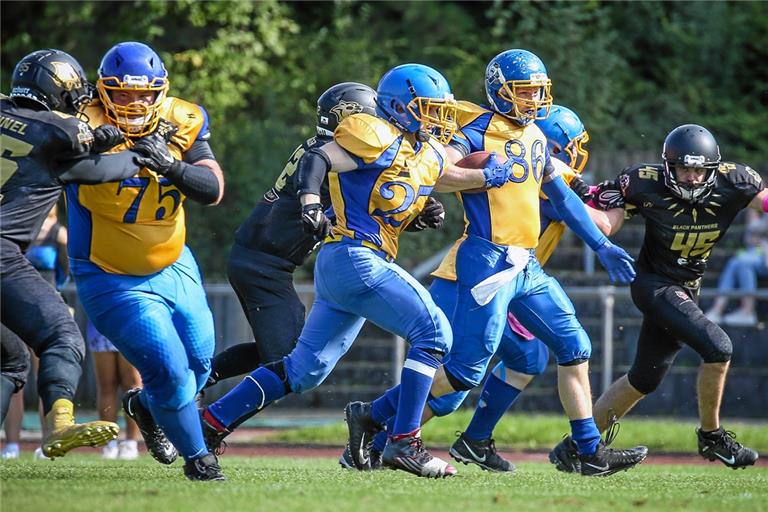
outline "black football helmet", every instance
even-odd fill
[[[317,132],[318,136],[332,137],[335,130],[341,120],[353,114],[360,113],[365,113],[376,116],[376,91],[366,85],[353,82],[346,82],[332,86],[319,97],[317,103]]]
[[[12,73],[10,97],[17,99],[30,101],[40,105],[49,110],[54,110],[73,115],[77,114],[92,99],[93,87],[88,81],[81,65],[70,55],[62,51],[54,49],[44,49],[29,54],[19,61]]]
[[[721,157],[718,145],[713,135],[706,129],[701,126],[693,124],[687,124],[678,127],[671,131],[667,136],[664,143],[662,156],[664,164],[664,173],[665,184],[675,195],[689,202],[698,202],[707,197],[714,187]],[[703,182],[694,186],[678,182],[675,170],[678,167],[699,168],[706,169],[706,176]]]

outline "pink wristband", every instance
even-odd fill
[[[762,205],[763,212],[764,212],[768,213],[768,195],[766,195],[763,200]]]
[[[594,209],[599,209],[596,204],[595,201],[595,194],[598,190],[599,186],[593,185],[589,187],[589,193],[591,196],[590,200],[586,203],[586,205],[593,208]]]

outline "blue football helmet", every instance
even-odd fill
[[[101,101],[105,108],[106,117],[125,133],[128,137],[140,137],[153,132],[159,122],[158,110],[163,103],[170,85],[167,72],[159,55],[147,45],[137,42],[123,42],[112,47],[103,57],[98,72],[97,90]],[[112,95],[119,91],[134,91],[154,93],[154,101],[150,104],[139,101],[135,101],[125,105],[116,104]]]
[[[536,125],[542,130],[548,141],[548,148],[551,156],[564,162],[579,173],[583,171],[588,160],[589,152],[584,146],[589,140],[588,134],[582,122],[576,113],[566,107],[558,105],[551,105],[548,117],[536,121]]]
[[[486,68],[485,85],[487,98],[493,110],[511,119],[521,126],[525,126],[538,119],[545,119],[552,104],[551,83],[547,71],[542,61],[534,54],[528,51],[520,49],[512,49],[501,53],[492,59]]]
[[[403,131],[409,133],[426,132],[435,137],[442,144],[447,144],[456,130],[456,113],[457,105],[448,82],[442,74],[430,67],[419,64],[406,64],[394,67],[382,76],[377,89],[377,115],[390,122]]]

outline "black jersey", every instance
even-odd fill
[[[320,147],[332,139],[328,137],[314,137],[306,141],[293,152],[272,188],[267,191],[248,217],[235,233],[235,240],[241,246],[285,259],[296,265],[303,264],[317,244],[313,236],[304,232],[301,216],[302,207],[296,192],[295,173],[300,158],[310,149]],[[321,202],[325,210],[331,205],[327,176],[321,187]]]
[[[614,180],[601,183],[595,196],[597,205],[604,209],[623,207],[627,216],[638,214],[645,218],[646,224],[645,235],[637,265],[639,270],[663,275],[677,282],[695,287],[706,268],[708,258],[715,244],[723,236],[735,217],[765,187],[759,173],[742,164],[723,162],[719,167],[714,187],[708,197],[697,203],[690,203],[674,195],[664,184],[662,164],[640,164],[626,169]]]
[[[89,154],[93,133],[87,124],[72,116],[54,111],[37,111],[17,106],[11,99],[3,97],[0,101],[0,125],[2,156],[0,160],[0,234],[25,250],[31,241],[35,239],[46,216],[58,199],[62,190],[63,182],[60,176],[67,169],[60,164]]]

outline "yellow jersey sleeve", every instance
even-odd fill
[[[203,128],[205,127],[207,132],[207,116],[202,108],[196,104],[174,97],[167,97],[159,110],[161,117],[177,126],[178,130],[171,140],[171,144],[175,145],[181,149],[182,153],[190,149],[192,145],[200,136],[204,135]]]
[[[401,135],[398,129],[385,121],[364,113],[360,113],[348,117],[342,120],[334,133],[334,141],[345,150],[366,164],[370,164],[376,161]]]

